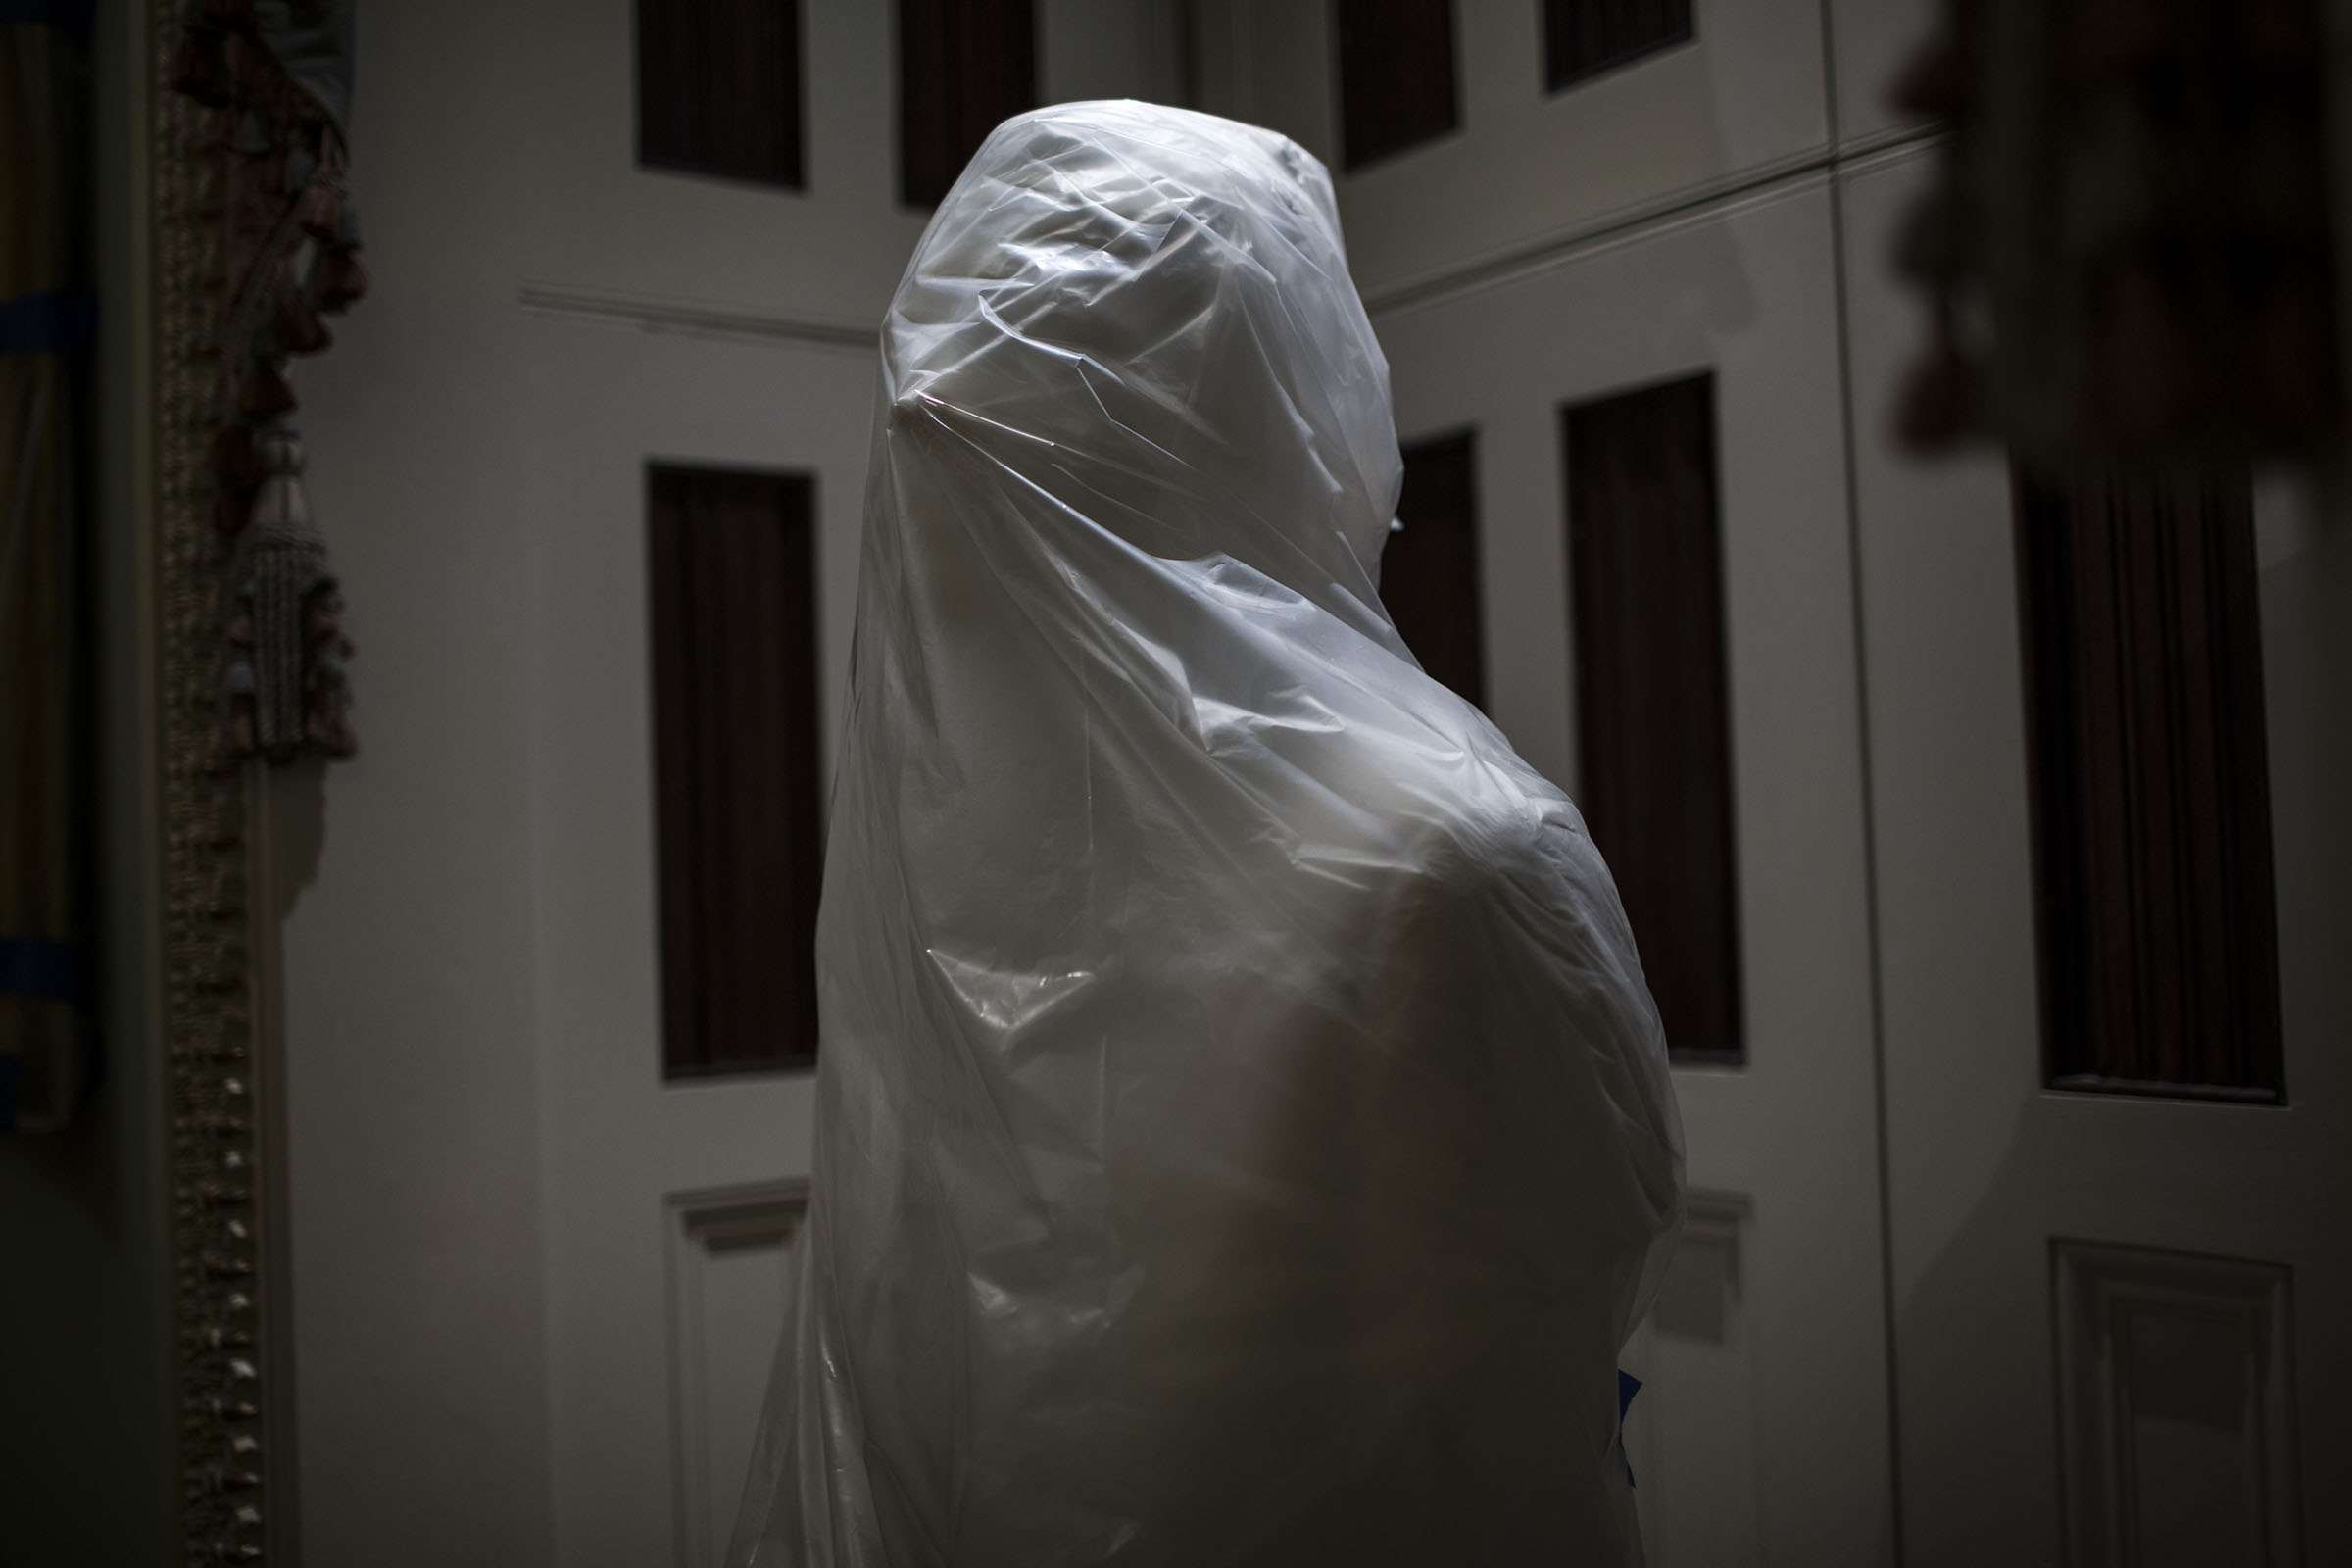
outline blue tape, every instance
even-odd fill
[[[0,0],[0,23],[43,24],[65,30],[86,33],[92,25],[93,0]]]
[[[1617,1371],[1617,1383],[1619,1413],[1619,1425],[1617,1437],[1617,1447],[1629,1487],[1636,1485],[1624,1440],[1624,1420],[1634,1398],[1642,1386],[1642,1381],[1619,1367]]]
[[[84,999],[83,948],[79,943],[44,939],[0,937],[0,994],[31,996],[76,1004]]]
[[[86,290],[60,290],[0,299],[0,353],[67,353],[85,345],[95,333],[97,314],[97,296]]]

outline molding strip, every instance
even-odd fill
[[[790,318],[755,310],[651,297],[581,290],[556,284],[525,282],[518,291],[518,305],[528,313],[636,326],[641,330],[787,342],[807,346],[870,354],[878,348],[878,327]]]
[[[1941,142],[1945,133],[1934,126],[1907,126],[1772,161],[1546,233],[1534,239],[1363,292],[1367,314],[1376,318],[1451,301],[1465,295],[1547,271],[1599,249],[1667,228],[1677,221],[1710,216],[1740,200],[1768,197],[1819,176],[1856,172]]]
[[[1766,197],[1829,172],[1856,172],[1937,144],[1944,133],[1932,127],[1904,127],[1763,164],[1419,275],[1364,292],[1365,308],[1375,318],[1436,304],[1549,270],[1609,244],[1642,235],[1683,220],[1710,215],[1740,199]],[[748,308],[576,288],[557,283],[526,282],[518,289],[518,304],[527,313],[630,325],[645,330],[786,342],[864,354],[876,352],[878,333],[875,328],[786,316]]]
[[[161,1016],[179,1560],[190,1567],[294,1558],[273,1525],[290,1514],[292,1494],[274,1481],[291,1452],[274,1306],[283,1285],[268,1269],[270,1162],[263,1129],[270,1113],[254,996],[247,777],[222,761],[218,711],[225,555],[211,525],[206,451],[227,393],[220,340],[223,310],[223,161],[206,112],[171,87],[183,18],[178,0],[152,0],[143,8],[152,165],[150,179],[155,562],[156,731],[161,851]]]

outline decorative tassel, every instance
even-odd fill
[[[255,694],[258,686],[253,663],[254,626],[251,610],[240,597],[239,608],[232,616],[226,632],[229,652],[223,674],[223,706],[226,716],[226,744],[233,758],[251,757],[257,749]]]
[[[328,575],[314,586],[306,601],[305,637],[305,738],[313,748],[332,758],[352,758],[360,748],[348,720],[350,698],[345,662],[356,650],[340,628],[341,600],[337,583]]]
[[[299,477],[303,462],[302,445],[287,431],[271,431],[261,442],[272,470],[257,492],[243,595],[253,633],[252,654],[257,750],[273,760],[289,759],[302,740],[302,609],[316,579],[323,573],[323,545],[310,519]]]
[[[1916,451],[1945,450],[1982,431],[1983,394],[1977,370],[1959,351],[1957,326],[1950,298],[1938,295],[1936,300],[1935,344],[1929,355],[1908,375],[1897,397],[1896,429],[1899,440]]]
[[[323,181],[315,181],[305,188],[299,200],[297,220],[305,233],[323,243],[335,241],[341,230],[341,196],[333,187]]]
[[[349,694],[342,662],[352,650],[341,632],[339,587],[327,565],[324,541],[312,522],[300,479],[305,458],[299,438],[283,428],[264,431],[257,441],[270,471],[257,491],[236,606],[229,629],[230,651],[224,680],[228,710],[228,742],[233,750],[282,763],[306,746],[339,758],[358,749],[347,720]]]
[[[274,149],[274,139],[270,122],[259,110],[248,112],[241,117],[228,144],[230,150],[244,157],[256,159],[267,158]]]
[[[288,383],[273,366],[258,362],[247,368],[239,391],[238,411],[247,416],[268,417],[288,412],[297,406],[297,401]]]
[[[337,248],[320,251],[313,269],[310,291],[317,310],[328,314],[340,313],[365,297],[370,282],[368,272],[355,251]]]
[[[215,495],[211,515],[212,526],[222,539],[231,539],[244,531],[250,519],[253,492],[245,488],[223,488]]]
[[[1913,450],[1932,451],[1949,448],[1979,432],[1981,394],[1975,370],[1953,350],[1944,346],[1909,375],[1898,397],[1896,423],[1899,439]]]
[[[232,96],[222,64],[217,55],[196,38],[190,36],[182,41],[175,52],[172,67],[172,88],[207,107],[218,109],[230,103]]]
[[[287,354],[311,354],[322,351],[331,344],[333,336],[298,294],[289,294],[281,304],[276,322],[277,345]]]
[[[1975,84],[1966,54],[1958,37],[1948,30],[1920,49],[1900,72],[1887,97],[1894,108],[1910,116],[1922,119],[1946,119],[1960,112],[1972,95]]]
[[[207,466],[219,483],[224,487],[249,489],[260,482],[266,472],[262,457],[247,427],[240,424],[223,429],[216,436],[209,452]]]

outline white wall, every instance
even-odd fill
[[[528,251],[530,62],[547,32],[523,7],[425,1],[372,11],[363,20],[352,173],[376,287],[336,328],[336,347],[294,372],[311,458],[310,494],[347,589],[363,754],[351,762],[273,774],[271,858],[279,863],[290,1190],[303,1553],[314,1563],[505,1562],[523,1568],[549,1560],[537,1024],[533,1001],[527,710],[529,615],[516,279]]]
[[[658,1073],[661,1032],[643,474],[648,460],[805,472],[814,479],[824,777],[846,679],[875,360],[859,350],[733,336],[690,335],[533,311],[526,319],[523,350],[532,390],[523,445],[529,463],[533,573],[533,816],[550,1370],[557,1557],[565,1564],[651,1562],[668,1550],[686,1493],[731,1492],[741,1479],[693,1473],[698,1451],[749,1452],[749,1419],[696,1440],[692,1408],[672,1399],[671,1382],[693,1361],[712,1380],[763,1390],[782,1298],[757,1328],[692,1326],[671,1314],[673,1215],[709,1206],[704,1194],[758,1192],[808,1173],[810,1077],[799,1072],[662,1084]],[[722,1541],[730,1519],[702,1535]]]

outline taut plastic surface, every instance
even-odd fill
[[[822,1032],[812,1209],[733,1559],[765,1565],[1600,1564],[1639,1560],[1616,1436],[1615,1355],[1652,1290],[1681,1211],[1681,1140],[1659,1031],[1612,883],[1574,808],[1471,707],[1421,673],[1379,604],[1374,575],[1400,481],[1384,361],[1347,271],[1326,172],[1277,134],[1135,102],[1037,110],[997,129],[931,221],[887,317],[846,734],[832,809],[819,951]]]

